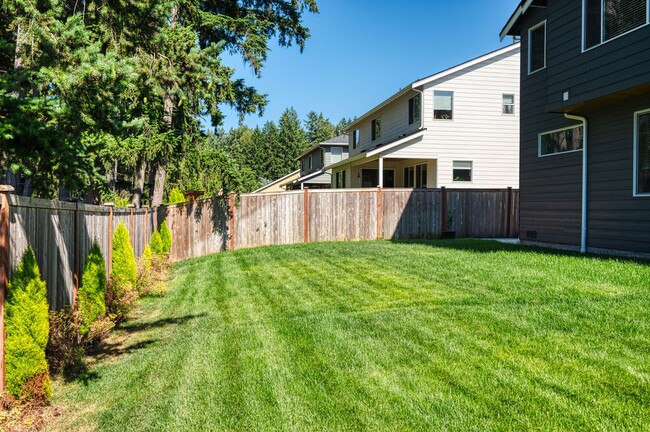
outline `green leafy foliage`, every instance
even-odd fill
[[[83,323],[80,328],[81,335],[86,335],[94,321],[106,313],[106,306],[105,302],[106,292],[106,275],[104,259],[98,244],[94,241],[87,257],[82,277],[82,284],[78,292],[78,308],[83,318]]]
[[[162,244],[162,250],[164,254],[169,254],[171,249],[172,243],[172,237],[171,232],[167,224],[166,220],[163,221],[160,227],[160,236]]]
[[[113,245],[112,268],[111,277],[118,283],[127,283],[135,286],[136,280],[136,263],[133,249],[131,243],[128,228],[121,222],[115,231],[113,239]]]
[[[5,308],[5,328],[7,336],[5,347],[6,375],[7,392],[14,397],[33,399],[49,399],[51,392],[51,387],[45,353],[49,332],[49,322],[46,284],[41,279],[40,272],[33,252],[30,247],[25,253],[8,287]],[[35,388],[34,383],[38,384]]]
[[[161,235],[158,231],[155,231],[152,235],[152,236],[150,240],[150,247],[152,252],[157,256],[161,256],[164,252],[164,248]]]
[[[186,200],[185,196],[178,187],[174,187],[169,193],[167,203],[171,205],[176,204],[184,203]]]
[[[306,135],[307,141],[312,144],[322,142],[335,136],[336,134],[336,128],[322,113],[318,113],[312,111],[307,114],[307,119],[305,123]]]

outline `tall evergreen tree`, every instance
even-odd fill
[[[322,142],[335,136],[336,135],[335,126],[321,113],[317,114],[314,110],[308,113],[305,123],[306,135],[307,140],[312,144]]]
[[[302,127],[296,111],[293,107],[286,109],[282,114],[278,123],[278,141],[276,147],[280,155],[279,159],[282,165],[280,171],[272,173],[274,178],[283,176],[298,168],[299,163],[296,159],[298,155],[304,151],[309,145],[305,132]]]

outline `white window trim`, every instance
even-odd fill
[[[642,193],[638,193],[637,180],[638,182],[638,146],[639,142],[638,125],[638,119],[640,115],[646,114],[650,114],[650,108],[645,110],[636,111],[634,114],[634,122],[633,155],[633,197],[650,197],[650,192]]]
[[[452,183],[463,183],[461,184],[473,183],[475,177],[474,176],[474,169],[473,160],[452,160]],[[453,173],[454,169],[454,163],[456,162],[468,162],[472,165],[470,169],[469,168],[470,174],[471,181],[459,180],[455,180]],[[463,168],[457,168],[460,169],[465,169]]]
[[[577,124],[575,125],[561,128],[542,132],[538,134],[538,158],[561,155],[578,152],[580,152],[584,149],[571,150],[562,152],[551,153],[544,155],[541,154],[541,139],[542,135],[544,135],[571,129],[582,127],[585,127],[581,124]],[[584,135],[584,129],[583,132]]]
[[[454,121],[456,117],[455,114],[455,91],[451,90],[438,89],[434,89],[433,92],[433,121],[440,121],[447,122]],[[444,92],[451,93],[451,110],[452,114],[450,119],[436,119],[435,116],[435,110],[436,112],[435,103],[435,93],[437,92]]]
[[[547,20],[544,20],[533,26],[528,29],[528,61],[527,65],[528,75],[532,75],[547,68],[547,30],[546,26]],[[544,25],[544,66],[531,72],[531,32]]]
[[[516,115],[516,94],[514,93],[502,93],[502,97],[501,102],[502,112],[501,114],[505,116],[512,116]],[[512,95],[513,97],[513,103],[511,104],[504,104],[503,99],[504,95]],[[507,105],[512,105],[513,109],[513,112],[508,114],[503,112],[503,108]]]
[[[586,48],[586,34],[585,30],[586,26],[586,0],[582,0],[582,44],[581,46],[582,50],[582,54],[586,52],[601,46],[609,42],[629,34],[642,28],[650,25],[650,0],[646,0],[646,24],[642,25],[605,41],[603,41],[604,37],[604,21],[603,17],[604,9],[604,4],[602,5],[601,10],[601,21],[600,25],[601,37],[601,42],[591,47]]]

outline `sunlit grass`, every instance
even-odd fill
[[[175,267],[176,276],[166,297],[144,303],[139,317],[126,326],[130,338],[117,347],[111,361],[101,362],[82,379],[57,388],[55,403],[62,404],[64,416],[52,429],[181,431],[186,430],[477,430],[566,429],[599,430],[646,429],[650,427],[650,269],[645,263],[579,256],[479,241],[418,243],[363,242],[313,244],[237,251],[184,262]]]

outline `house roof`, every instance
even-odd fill
[[[348,134],[343,134],[338,136],[334,137],[322,142],[316,143],[311,146],[297,157],[296,160],[298,160],[302,158],[320,147],[327,146],[339,146],[348,147],[349,145]]]
[[[507,35],[515,36],[520,34],[519,23],[520,19],[527,11],[531,7],[546,7],[547,0],[522,0],[509,19],[504,27],[501,31],[500,36],[502,41]]]
[[[355,120],[346,127],[346,132],[353,129],[357,125],[366,120],[370,117],[375,114],[383,108],[397,99],[429,83],[447,76],[464,70],[482,62],[486,61],[505,53],[519,49],[519,43],[515,43],[496,50],[450,68],[441,71],[427,77],[422,78],[415,81],[400,90],[396,93]]]
[[[327,173],[322,169],[319,170],[301,177],[292,181],[286,182],[286,184],[298,184],[306,182],[306,181],[314,178],[324,174],[330,174],[328,173]]]
[[[253,193],[257,193],[288,179],[293,176],[299,175],[300,173],[300,169],[294,171],[289,174],[269,183],[252,192]]]

